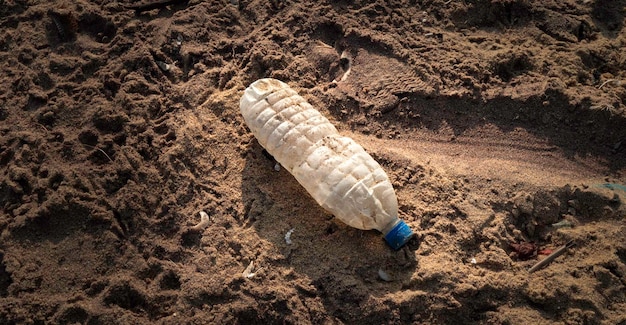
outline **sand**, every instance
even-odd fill
[[[0,9],[0,324],[626,324],[626,57],[625,2],[604,0],[352,1],[186,1],[144,10],[136,3],[98,0],[54,1],[3,0]],[[399,213],[417,235],[399,251],[390,250],[378,232],[350,228],[319,207],[284,168],[280,169],[254,138],[239,113],[239,99],[249,83],[268,76],[287,82],[334,123],[340,132],[355,139],[382,165],[395,187],[400,206]],[[530,274],[527,269],[570,240],[575,245],[542,269]],[[513,249],[519,242],[531,248],[525,252]],[[200,210],[208,214],[201,225]]]

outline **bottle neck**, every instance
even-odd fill
[[[396,218],[390,222],[381,229],[382,234],[385,236],[392,230],[393,230],[395,226],[399,224],[402,221],[398,218]]]

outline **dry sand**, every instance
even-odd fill
[[[2,0],[0,4],[0,318],[1,324],[384,324],[626,324],[626,59],[625,0],[331,1],[189,1],[144,11],[131,8],[138,3],[92,0],[62,1]],[[378,232],[351,229],[320,208],[284,169],[278,171],[244,124],[238,108],[239,97],[250,83],[267,76],[288,82],[333,122],[342,133],[353,137],[383,166],[394,184],[400,203],[400,215],[418,235],[399,251],[390,250]],[[546,267],[532,274],[526,271],[548,252],[572,240],[576,245]],[[527,256],[516,254],[512,245],[523,241],[536,244]],[[200,222],[200,210],[209,214],[208,227],[192,228]],[[251,277],[241,275],[252,262]],[[283,238],[291,228],[291,246]],[[566,219],[568,227],[551,226]]]

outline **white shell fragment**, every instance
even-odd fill
[[[291,245],[292,243],[291,236],[293,232],[296,229],[294,228],[290,229],[285,235],[285,238],[284,236],[287,245]]]
[[[386,174],[379,164],[358,144],[348,137],[341,136],[329,120],[286,84],[276,79],[260,79],[251,84],[246,90],[240,101],[240,109],[246,123],[259,142],[284,168],[288,170],[322,207],[350,226],[363,230],[376,229],[380,231],[387,225],[397,219],[398,204],[394,190]]]
[[[197,224],[195,226],[191,227],[192,230],[201,231],[205,229],[209,226],[210,220],[210,219],[207,213],[203,211],[201,211],[199,212],[201,219],[201,221]]]

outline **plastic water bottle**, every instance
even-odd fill
[[[283,167],[287,169],[320,205],[348,225],[363,230],[376,229],[382,232],[387,243],[394,249],[399,249],[413,236],[413,232],[404,221],[398,218],[398,206],[396,194],[384,170],[362,147],[349,137],[341,136],[329,120],[286,84],[276,79],[260,79],[251,84],[245,91],[240,101],[240,109],[246,123],[259,142]]]

